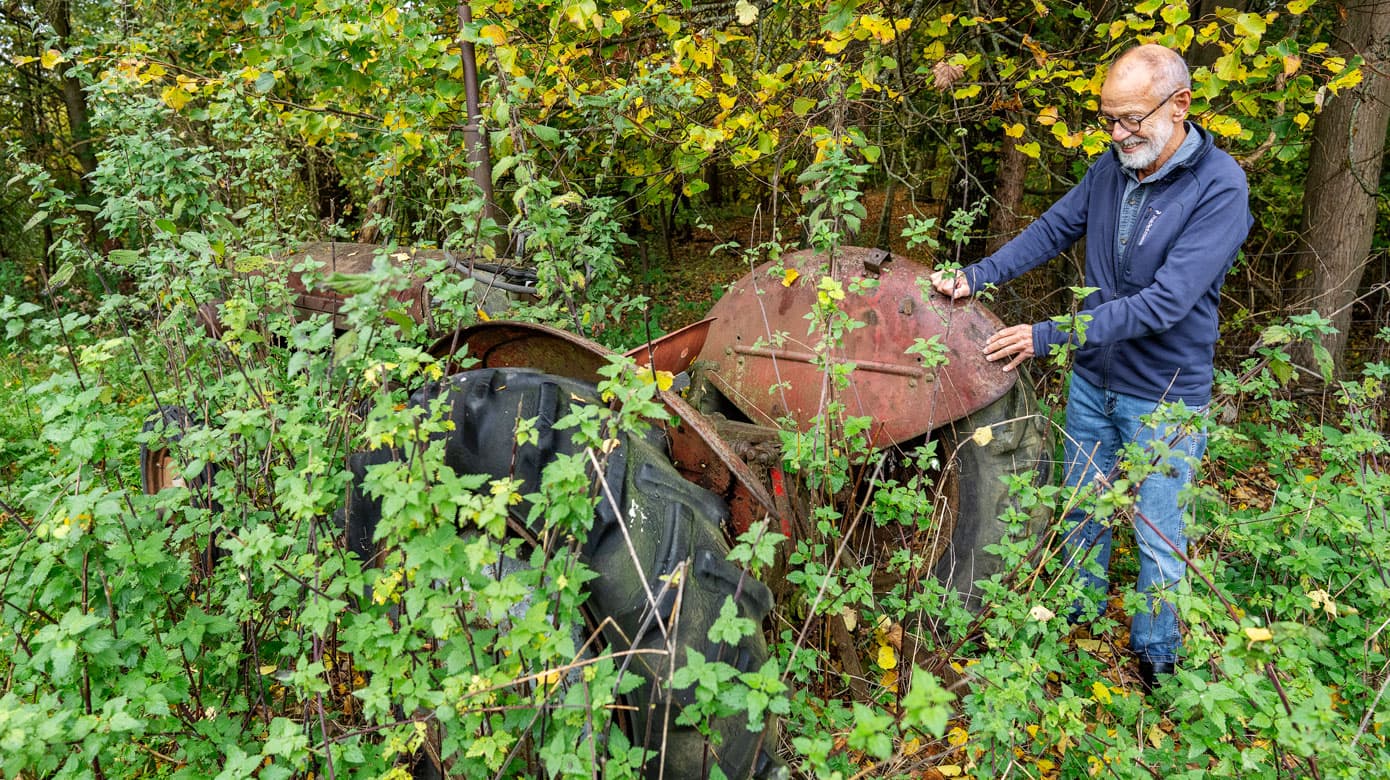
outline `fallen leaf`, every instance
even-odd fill
[[[1112,703],[1112,697],[1110,691],[1106,685],[1099,681],[1095,681],[1092,686],[1092,692],[1094,701],[1098,704],[1106,705]]]
[[[886,670],[891,670],[896,668],[898,662],[896,652],[893,647],[884,644],[879,646],[876,662],[879,667]]]

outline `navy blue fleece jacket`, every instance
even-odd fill
[[[1089,316],[1073,369],[1096,386],[1151,400],[1181,401],[1200,407],[1210,400],[1220,287],[1252,225],[1245,172],[1200,128],[1190,124],[1188,131],[1200,134],[1200,148],[1161,178],[1145,185],[1148,195],[1124,252],[1117,255],[1117,220],[1126,177],[1112,149],[1092,165],[1081,182],[999,252],[964,269],[972,291],[1008,281],[1054,257],[1085,236],[1085,286],[1099,288],[1084,300],[1082,314]],[[1050,320],[1033,325],[1034,351],[1040,356],[1073,337]]]

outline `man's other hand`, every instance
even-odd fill
[[[1011,371],[1035,354],[1033,342],[1033,328],[1031,324],[1022,324],[1004,328],[989,337],[983,350],[988,361],[1009,360],[1002,370],[1006,372]]]
[[[937,292],[952,299],[956,299],[968,297],[972,294],[969,283],[964,274],[954,270],[939,270],[931,273],[929,277],[933,287]]]

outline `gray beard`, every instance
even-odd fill
[[[1124,153],[1119,143],[1113,143],[1122,166],[1130,170],[1142,172],[1152,166],[1158,159],[1163,149],[1171,138],[1173,131],[1170,126],[1166,131],[1156,131],[1150,136],[1146,138],[1144,143],[1131,153]]]
[[[1121,165],[1127,169],[1135,171],[1142,171],[1150,167],[1158,159],[1158,153],[1152,141],[1148,141],[1133,152],[1127,153],[1123,151],[1118,143],[1114,145]]]

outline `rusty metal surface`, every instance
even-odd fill
[[[673,463],[685,478],[717,494],[729,504],[732,525],[739,534],[746,531],[750,524],[769,515],[774,518],[774,528],[786,523],[771,494],[745,461],[736,454],[730,443],[721,438],[714,425],[675,393],[664,391],[659,395],[677,421],[667,427]]]
[[[338,312],[349,295],[322,288],[308,290],[300,274],[292,269],[308,256],[325,265],[324,271],[329,273],[364,274],[370,271],[376,256],[384,247],[374,244],[335,242],[318,242],[304,245],[294,251],[274,258],[288,271],[287,286],[297,294],[295,307],[301,317],[323,312],[332,315],[335,328],[346,327],[345,318]],[[441,251],[403,248],[388,255],[390,262],[410,275],[410,284],[406,289],[394,292],[392,297],[404,304],[408,316],[418,322],[423,322],[427,312],[428,300],[424,278],[413,274],[428,260],[441,260],[445,257]]]
[[[700,352],[706,340],[712,319],[706,319],[664,335],[648,344],[638,346],[625,354],[643,367],[653,364],[656,370],[677,374],[687,369]]]
[[[845,314],[865,326],[846,333],[843,345],[830,351],[833,362],[856,364],[847,388],[837,395],[849,415],[873,417],[872,440],[877,447],[904,441],[985,406],[1007,393],[1017,375],[985,360],[981,350],[985,339],[1003,325],[993,314],[973,300],[953,302],[932,292],[925,298],[918,281],[931,273],[929,267],[903,256],[885,256],[879,249],[843,248],[832,270],[811,250],[785,255],[781,265],[798,273],[788,285],[783,283],[791,274],[769,274],[773,264],[764,265],[735,284],[709,312],[714,319],[699,360],[712,362],[711,381],[753,422],[767,425],[788,416],[805,430],[827,398],[823,371],[816,365],[815,336],[809,336],[806,314],[814,308],[821,279],[830,274],[847,290],[840,305]],[[947,349],[948,364],[937,368],[926,368],[920,355],[906,353],[916,340],[939,336]],[[847,289],[855,279],[877,279],[877,286],[859,295]]]
[[[595,384],[602,379],[597,370],[607,363],[609,351],[600,345],[580,336],[545,325],[506,321],[491,321],[466,327],[438,339],[427,351],[440,360],[466,351],[467,356],[479,360],[477,367],[524,367]]]
[[[437,341],[428,351],[441,360],[463,351],[479,361],[479,367],[526,367],[588,382],[597,382],[601,378],[597,371],[612,353],[588,339],[547,326],[515,322],[493,321],[464,328]],[[686,478],[719,495],[729,503],[734,526],[741,531],[765,514],[777,514],[776,505],[766,488],[748,467],[716,433],[714,427],[682,398],[673,392],[663,391],[658,395],[676,420],[667,429],[673,462]]]

